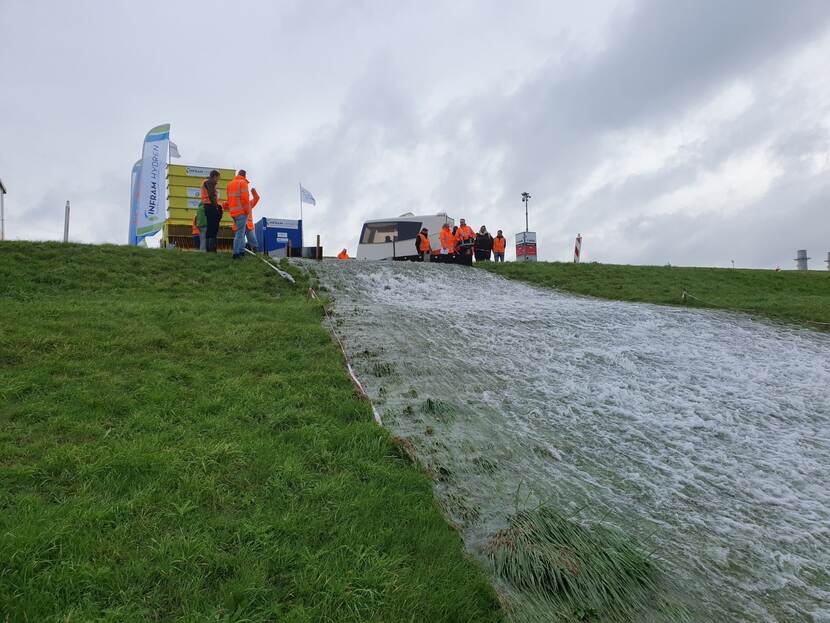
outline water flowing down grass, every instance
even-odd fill
[[[412,467],[385,431],[373,424],[370,406],[356,395],[339,352],[322,324],[322,307],[305,296],[304,284],[290,285],[256,259],[118,247],[0,242],[0,621],[498,621],[501,617],[496,594],[477,565],[465,557],[459,536],[441,515],[428,476]]]
[[[814,432],[829,423],[830,335],[792,325],[759,321],[745,314],[632,304],[568,295],[461,266],[378,262],[324,262],[314,265],[322,283],[333,295],[332,313],[356,371],[390,431],[406,440],[401,452],[413,456],[434,476],[436,493],[473,554],[489,566],[512,621],[526,623],[566,620],[606,620],[595,614],[605,607],[621,619],[634,608],[678,594],[696,622],[807,621],[826,611],[827,548],[816,547],[815,538],[793,539],[793,535],[821,534],[830,504],[826,489],[815,486],[830,457],[828,443]],[[529,541],[535,548],[497,553],[519,563],[521,551],[538,553],[532,574],[512,573],[505,560],[499,574],[485,547],[517,510],[538,505],[552,508],[577,522],[576,527],[554,521],[554,537]],[[640,623],[673,623],[679,619],[669,607],[629,618]],[[626,598],[608,603],[591,596],[604,590],[602,582]],[[604,549],[609,525],[622,530],[621,546]],[[376,364],[391,364],[399,373],[398,377],[374,375]],[[660,590],[656,595],[637,584],[640,570]],[[552,602],[547,595],[578,593],[581,599]],[[573,575],[575,560],[582,569],[600,570]],[[589,539],[596,526],[601,538]]]
[[[817,330],[830,330],[830,271],[820,272],[776,271],[766,270],[616,265],[591,263],[579,264],[552,262],[499,264],[485,262],[475,265],[505,277],[575,293],[610,299],[692,307],[736,310],[789,322],[801,323]]]

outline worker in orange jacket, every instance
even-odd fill
[[[471,227],[467,225],[465,219],[460,219],[460,224],[457,233],[462,243],[467,243],[475,239],[475,233]]]
[[[426,260],[429,261],[431,252],[432,252],[429,237],[428,229],[423,227],[416,239],[416,249],[419,257],[418,261],[423,262],[426,255]]]
[[[200,249],[209,252],[217,252],[217,241],[219,226],[222,216],[222,210],[219,204],[218,195],[218,185],[220,178],[220,173],[216,170],[212,170],[208,178],[202,181],[200,192],[200,199],[201,209],[204,213],[204,220],[205,224],[204,241]]]
[[[498,230],[497,235],[493,240],[493,244],[494,262],[504,262],[504,258],[506,246],[506,240],[503,235],[502,230]]]
[[[233,259],[241,259],[244,254],[244,249],[247,227],[247,222],[250,209],[249,183],[245,170],[239,170],[237,175],[227,184],[227,197],[228,209],[234,225]]]
[[[337,255],[337,259],[340,260],[346,260],[350,259],[346,248],[343,248],[339,254]]]
[[[457,233],[457,237],[459,241],[458,250],[458,259],[462,264],[472,265],[472,257],[475,238],[475,233],[472,228],[467,225],[465,219],[461,218]]]
[[[454,253],[455,241],[455,237],[451,230],[448,223],[444,223],[439,234],[440,254],[442,256],[442,260],[448,260],[450,256]]]
[[[197,225],[197,218],[195,214],[192,223],[192,238],[194,246],[194,249],[200,249],[201,241],[201,234],[200,230]]]
[[[254,252],[258,252],[258,246],[254,232],[254,222],[252,214],[254,207],[258,204],[260,197],[256,189],[252,187],[251,191],[252,199],[248,212],[245,231],[245,239],[248,245]],[[231,225],[231,230],[235,233],[237,229],[235,221]]]
[[[476,233],[474,232],[472,227],[470,227],[464,219],[461,219],[461,223],[458,227],[458,232],[456,232],[458,239],[461,244],[466,245],[472,244],[476,237]]]

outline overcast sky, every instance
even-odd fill
[[[524,229],[523,191],[530,191],[530,229],[538,231],[540,259],[570,260],[576,233],[582,232],[585,261],[697,265],[793,268],[796,249],[807,248],[817,270],[830,249],[830,3],[826,0],[755,0],[427,1],[181,2],[0,0],[0,177],[6,186],[6,236],[12,239],[60,239],[65,200],[72,200],[71,240],[87,242],[126,242],[131,168],[149,128],[169,121],[184,164],[244,168],[263,198],[256,216],[298,218],[298,180],[316,195],[318,206],[304,208],[307,235],[320,233],[327,252],[355,248],[362,221],[403,213],[447,213],[509,236]]]

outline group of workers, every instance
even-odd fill
[[[255,188],[249,188],[246,170],[239,170],[236,176],[227,185],[227,200],[220,205],[218,198],[219,171],[212,170],[207,179],[203,180],[200,191],[200,202],[192,224],[192,236],[200,251],[209,252],[216,252],[219,226],[224,210],[228,212],[232,220],[231,228],[234,233],[233,246],[233,259],[240,259],[244,256],[246,243],[255,253],[258,249],[254,233],[253,210],[261,198]]]
[[[415,244],[417,255],[406,258],[414,257],[416,261],[450,262],[471,265],[474,257],[476,262],[491,261],[491,255],[496,262],[504,262],[506,243],[502,230],[498,230],[494,238],[487,230],[483,224],[477,234],[466,224],[466,220],[462,218],[459,226],[450,227],[448,223],[444,223],[439,234],[439,247],[433,249],[429,237],[429,231],[427,227],[422,228],[415,240]],[[340,260],[346,260],[350,259],[347,251],[344,247],[336,257]]]
[[[200,191],[200,202],[192,223],[192,236],[200,251],[207,252],[216,252],[218,231],[223,212],[227,211],[232,219],[233,243],[233,259],[240,259],[244,256],[246,245],[255,253],[258,249],[254,234],[253,209],[261,199],[255,188],[249,188],[246,170],[239,170],[236,176],[227,185],[227,201],[219,205],[217,188],[221,174],[216,170],[212,170],[207,179],[203,180]],[[471,265],[474,257],[477,262],[490,261],[492,253],[496,262],[504,262],[506,241],[500,229],[494,238],[483,224],[477,235],[462,217],[459,226],[451,228],[446,222],[439,233],[439,248],[432,249],[427,228],[423,228],[415,240],[418,261],[444,261]],[[338,259],[350,259],[345,248],[337,255]]]
[[[497,234],[494,238],[483,224],[477,234],[462,217],[459,226],[451,228],[448,223],[444,223],[439,234],[439,247],[432,250],[427,227],[423,228],[416,238],[416,248],[418,255],[418,261],[437,261],[452,262],[471,265],[474,257],[477,262],[491,261],[491,252],[496,262],[504,262],[506,243],[502,230],[498,230]]]

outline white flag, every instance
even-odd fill
[[[162,228],[166,219],[167,199],[165,176],[168,154],[170,124],[164,124],[154,128],[146,135],[142,155],[142,163],[138,180],[139,197],[136,218],[136,243],[148,236],[152,236]]]
[[[316,206],[316,201],[313,195],[306,189],[300,184],[301,199],[302,203],[311,204]]]
[[[177,146],[174,142],[170,141],[169,143],[169,147],[170,157],[173,158],[181,158],[181,156]]]

